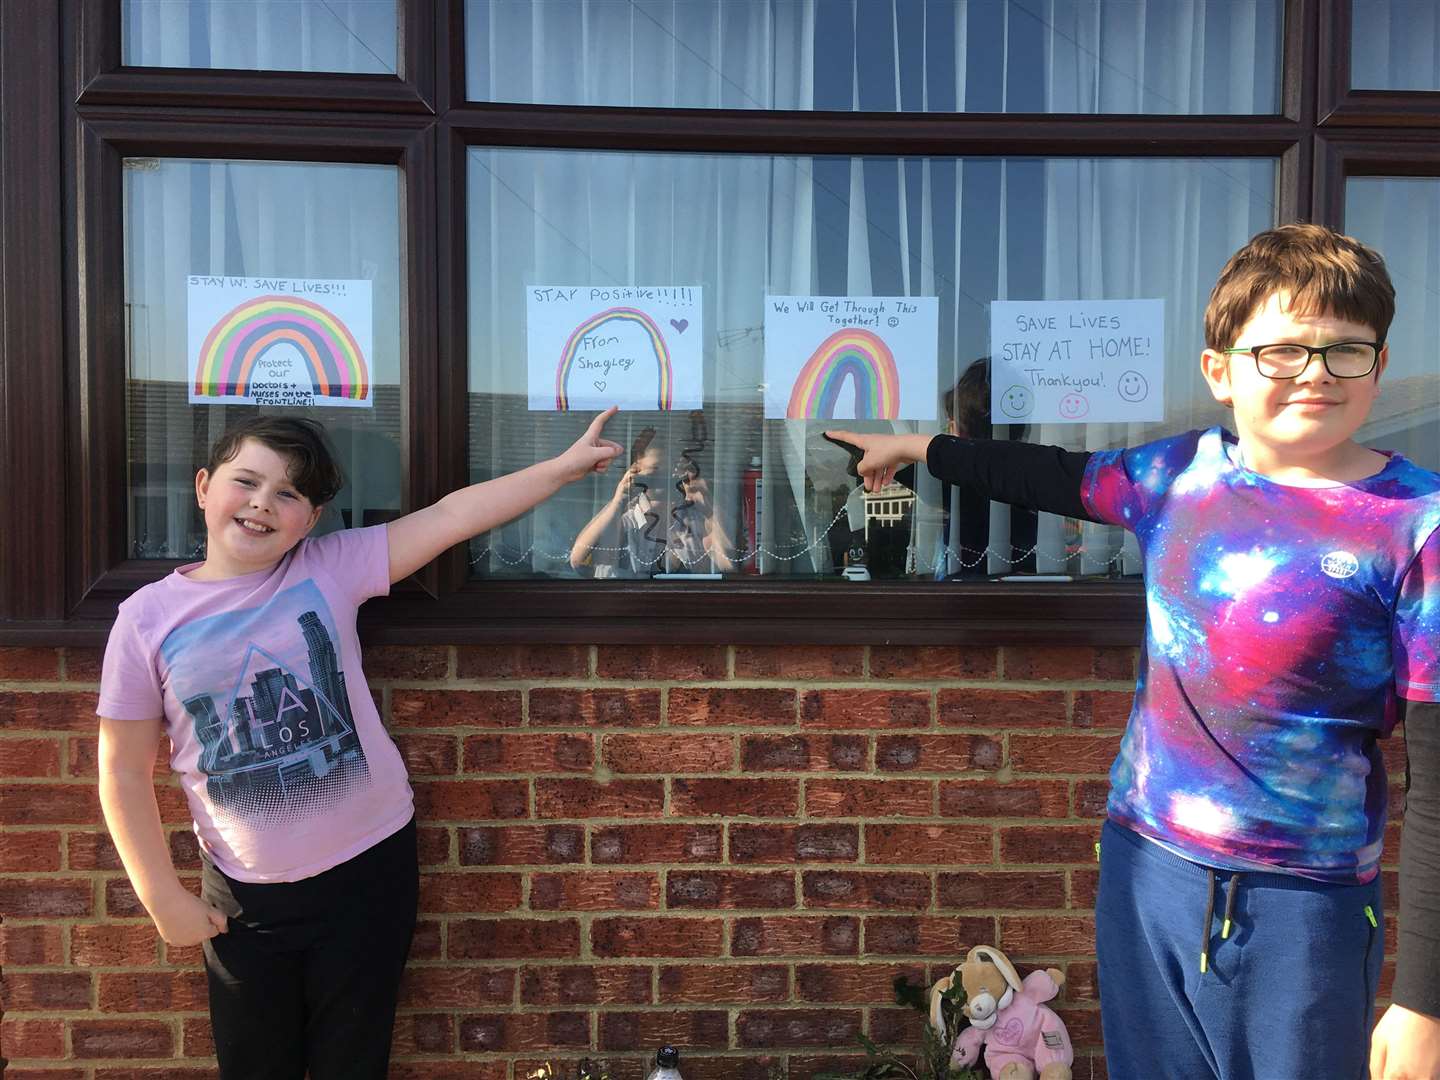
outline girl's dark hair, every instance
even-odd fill
[[[322,425],[312,419],[271,416],[255,416],[226,430],[211,447],[206,468],[212,475],[218,467],[236,457],[245,439],[253,439],[286,459],[289,464],[288,477],[298,491],[315,506],[323,506],[335,498],[344,483],[343,475],[335,459]]]

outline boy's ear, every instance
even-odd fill
[[[1216,401],[1228,407],[1233,407],[1233,393],[1230,381],[1230,357],[1215,350],[1207,349],[1202,352],[1201,361],[1202,372],[1209,388]]]
[[[195,487],[197,504],[203,511],[205,504],[205,500],[211,477],[206,468],[202,468],[198,470],[195,479]]]
[[[325,503],[317,506],[313,505],[310,518],[305,530],[306,536],[315,527],[323,513],[325,508]]]
[[[1377,365],[1374,373],[1374,377],[1377,383],[1386,369],[1389,357],[1389,347],[1387,342],[1380,349],[1377,360]]]

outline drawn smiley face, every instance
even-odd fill
[[[1000,397],[999,402],[1001,411],[1007,416],[1019,419],[1030,415],[1034,408],[1034,395],[1029,389],[1018,384],[1013,384]]]
[[[1062,420],[1077,420],[1088,414],[1090,407],[1088,400],[1081,394],[1077,392],[1070,392],[1063,396],[1058,403],[1058,411]]]
[[[1133,403],[1145,400],[1148,396],[1149,389],[1147,379],[1139,372],[1132,369],[1124,371],[1120,376],[1118,382],[1118,394],[1122,400]]]

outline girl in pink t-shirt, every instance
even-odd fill
[[[203,943],[217,1056],[222,1078],[306,1075],[317,1080],[386,1076],[398,986],[416,919],[418,878],[412,796],[400,754],[383,727],[364,677],[355,626],[359,606],[456,544],[520,515],[575,479],[604,470],[621,448],[600,436],[614,408],[596,418],[579,440],[556,458],[457,492],[387,525],[306,538],[343,481],[317,422],[261,416],[230,430],[216,443],[195,484],[207,531],[207,556],[140,590],[121,605],[105,654],[100,693],[100,797],[108,826],[135,891],[167,943]],[[191,810],[204,861],[200,898],[182,886],[171,863],[154,794],[152,768],[162,730]]]

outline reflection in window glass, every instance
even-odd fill
[[[1135,0],[1104,4],[1091,0],[914,0],[904,3],[855,3],[850,0],[466,0],[468,95],[472,100],[602,106],[841,111],[1216,114],[1278,113],[1281,0]]]
[[[1435,254],[1440,251],[1440,179],[1423,177],[1351,177],[1346,185],[1345,231],[1377,248],[1385,258],[1397,293],[1396,316],[1389,333],[1390,359],[1381,381],[1382,391],[1361,434],[1362,440],[1375,448],[1396,450],[1429,469],[1440,469],[1440,354],[1434,345],[1440,338],[1440,267]]]
[[[1226,419],[1205,388],[1199,369],[1204,301],[1222,264],[1248,237],[1274,223],[1275,163],[1267,159],[976,159],[723,156],[475,148],[469,158],[469,409],[472,476],[482,480],[559,452],[584,429],[589,405],[604,401],[610,371],[587,370],[563,386],[578,402],[570,412],[554,408],[566,360],[588,332],[584,315],[536,316],[544,288],[571,288],[598,313],[634,305],[652,312],[668,348],[698,350],[700,409],[687,400],[667,410],[639,400],[613,419],[607,432],[626,449],[621,468],[571,486],[534,512],[472,543],[472,570],[478,576],[638,578],[664,572],[829,578],[862,563],[871,577],[974,577],[1029,572],[1095,575],[1138,572],[1138,561],[1120,531],[992,506],[943,491],[924,469],[867,499],[845,473],[846,456],[819,437],[827,422],[765,418],[766,296],[936,298],[939,370],[928,390],[936,421],[852,421],[861,430],[941,432],[948,424],[965,433],[1091,449],[1133,444]],[[990,302],[999,299],[1095,300],[1160,297],[1165,302],[1165,418],[1161,423],[991,424],[988,362]],[[692,298],[696,313],[666,317],[658,304]],[[595,332],[619,339],[632,329],[613,321]],[[559,331],[564,349],[531,349]],[[655,358],[641,336],[636,355]]]
[[[1440,6],[1432,0],[1352,0],[1351,86],[1356,89],[1399,90],[1440,90]]]
[[[281,2],[236,2],[232,0],[121,0],[123,64],[133,66],[381,74],[395,75],[397,68],[397,0],[285,0]]]
[[[187,559],[203,552],[204,528],[194,499],[194,475],[219,433],[258,410],[300,412],[296,407],[231,403],[190,404],[198,383],[206,395],[227,396],[235,385],[258,393],[262,377],[277,386],[299,381],[330,406],[302,410],[326,425],[348,480],[318,530],[386,521],[400,511],[400,380],[399,181],[394,166],[132,158],[124,166],[125,289],[130,557]],[[234,376],[200,376],[231,362]],[[210,334],[232,312],[226,339]],[[253,305],[266,297],[277,297],[265,311]],[[203,354],[217,359],[213,369],[199,363]]]

